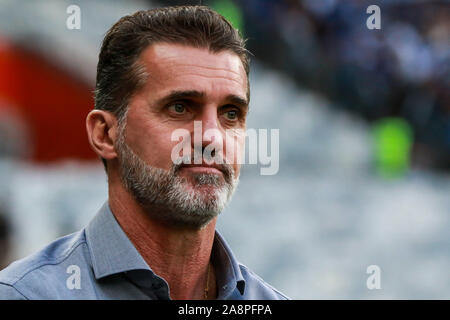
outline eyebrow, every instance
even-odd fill
[[[176,90],[169,93],[169,94],[158,100],[158,104],[163,104],[167,103],[171,101],[187,99],[192,98],[203,98],[205,95],[205,93],[200,91],[194,90]],[[225,99],[228,103],[232,104],[236,104],[236,105],[244,108],[248,108],[248,103],[247,99],[242,97],[238,95],[231,94],[227,96],[226,95]]]
[[[229,102],[231,103],[244,108],[248,108],[249,103],[248,103],[247,99],[244,98],[236,95],[228,95],[226,98],[227,101],[231,101]]]
[[[169,94],[158,100],[159,103],[164,103],[176,100],[179,100],[191,98],[200,98],[204,97],[204,93],[199,91],[193,90],[186,90],[180,91],[176,90],[178,91],[173,91],[169,93]]]

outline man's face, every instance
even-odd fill
[[[140,204],[149,209],[156,217],[172,224],[200,227],[204,225],[220,212],[229,200],[237,184],[240,170],[238,159],[244,148],[244,134],[247,111],[247,78],[240,58],[232,52],[211,53],[207,50],[181,45],[161,43],[150,46],[142,53],[139,62],[145,67],[148,77],[146,85],[130,99],[125,126],[121,126],[116,145],[122,180]],[[222,150],[223,163],[214,167],[206,166],[205,162],[188,165],[175,165],[172,160],[173,149],[180,141],[172,141],[172,135],[176,129],[184,129],[188,134],[189,147],[193,160],[195,152],[207,147],[212,142]],[[201,131],[197,130],[201,122]],[[205,133],[212,133],[213,137]]]

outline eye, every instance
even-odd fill
[[[229,110],[224,113],[228,120],[236,120],[238,116],[238,114],[237,110]]]
[[[170,111],[177,114],[182,114],[186,113],[186,108],[183,104],[179,103],[175,103],[175,104],[170,105],[168,109]]]

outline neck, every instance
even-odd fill
[[[156,221],[137,203],[127,191],[122,188],[110,188],[109,195],[109,204],[114,215],[122,228],[143,258],[154,272],[168,282],[172,299],[205,299],[205,287],[208,285],[208,299],[215,298],[215,281],[214,270],[211,265],[208,281],[208,269],[215,232],[216,219],[212,220],[207,226],[201,229],[191,229],[175,228]]]

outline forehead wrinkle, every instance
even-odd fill
[[[240,75],[239,77],[223,75],[224,74],[205,74],[198,70],[189,70],[185,72],[176,66],[173,67],[174,72],[166,72],[169,70],[164,71],[160,69],[157,73],[159,73],[160,78],[163,82],[167,81],[171,81],[175,74],[178,80],[183,77],[187,77],[192,76],[197,77],[201,77],[209,79],[222,79],[234,82],[240,87],[244,88],[244,90],[247,90],[247,82]],[[165,85],[159,81],[158,81],[160,85]]]
[[[189,74],[189,76],[195,76],[202,77],[210,79],[222,79],[229,80],[235,82],[241,86],[244,84],[239,81],[239,80],[232,78],[224,76],[213,75],[211,76],[203,74],[201,74],[191,73],[193,74]]]
[[[240,72],[235,71],[229,68],[214,67],[192,64],[179,63],[178,62],[177,67],[187,67],[202,68],[211,70],[218,71],[230,72],[235,74],[240,77],[242,76]]]
[[[159,65],[166,62],[171,65],[175,64],[171,61],[176,61],[176,64],[180,66],[194,66],[212,69],[222,69],[221,67],[217,68],[213,66],[217,64],[218,60],[227,66],[227,69],[223,69],[230,72],[235,73],[240,76],[241,72],[232,70],[231,66],[237,66],[245,75],[246,73],[242,60],[237,54],[229,50],[225,50],[218,52],[212,52],[206,48],[198,48],[188,45],[168,43],[161,42],[150,46],[143,51],[140,56],[140,59],[144,60],[153,64]],[[208,63],[212,65],[211,67],[197,65],[190,63],[183,63],[183,61],[190,61],[189,57],[194,59],[200,56],[204,58],[199,59],[203,63]]]
[[[178,64],[176,65],[170,64],[169,70],[173,70],[176,73],[188,74],[199,75],[203,75],[203,73],[199,74],[200,70],[194,70],[199,68],[208,70],[215,71],[222,74],[218,78],[227,78],[233,80],[239,81],[240,80],[244,80],[243,75],[240,73],[227,68],[218,68],[203,66],[192,64]],[[206,75],[205,76],[210,78],[217,77],[214,75]],[[235,77],[224,75],[223,74],[231,74]],[[182,73],[185,69],[187,72]],[[188,71],[193,70],[190,72]]]

